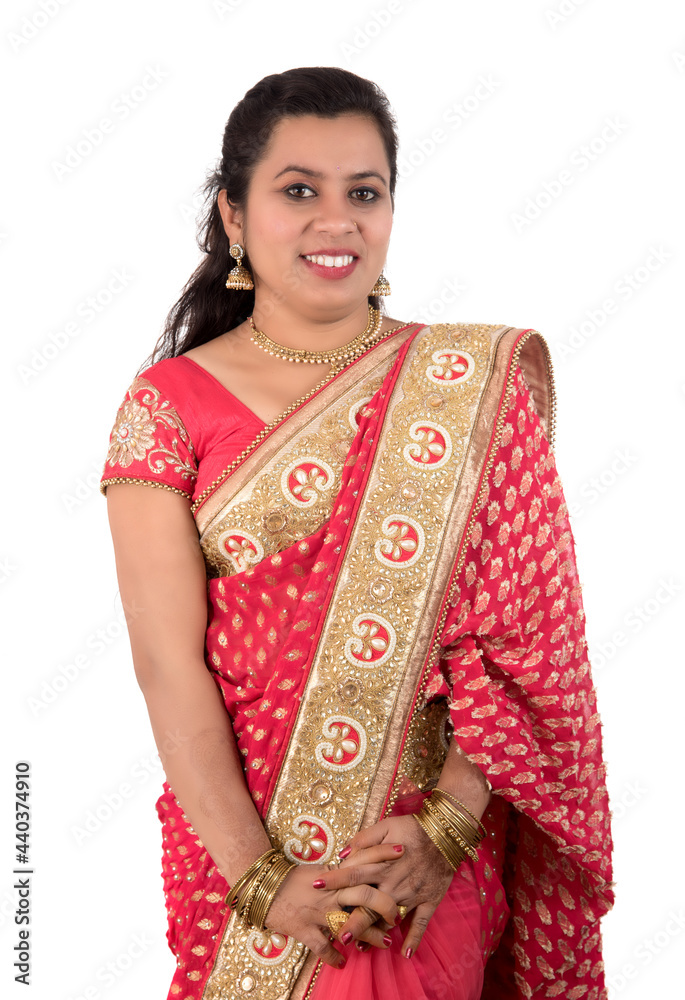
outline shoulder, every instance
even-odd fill
[[[133,385],[141,386],[147,384],[166,394],[182,397],[187,390],[192,388],[193,384],[198,378],[199,368],[186,357],[181,356],[164,359],[153,364],[138,373],[134,380]]]
[[[521,344],[532,337],[544,343],[544,339],[538,331],[531,327],[517,327],[502,323],[446,322],[426,324],[418,331],[418,337],[443,337],[449,339],[465,340],[473,338],[477,340],[490,342],[492,346],[500,349],[513,351],[516,346]]]
[[[527,356],[535,353],[548,354],[545,341],[537,331],[530,327],[515,327],[504,324],[444,322],[422,325],[416,334],[417,345],[425,344],[427,348],[434,344],[448,348],[452,347],[467,351],[471,349],[483,357],[489,358],[494,355],[501,360],[518,361],[523,352]]]
[[[200,415],[205,412],[208,406],[217,408],[217,389],[214,379],[198,364],[184,355],[160,360],[139,372],[134,378],[128,391],[127,398],[135,397],[144,405],[155,405],[164,404],[164,409],[172,408],[179,418],[186,422],[189,429],[194,429]]]
[[[556,401],[553,370],[549,348],[543,336],[532,327],[514,327],[502,324],[458,323],[436,323],[422,328],[417,334],[418,344],[424,344],[425,353],[437,367],[434,377],[444,380],[467,382],[480,371],[484,391],[487,384],[499,408],[508,406],[515,386],[529,394],[549,441],[553,444]]]

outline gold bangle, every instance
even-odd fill
[[[422,810],[419,813],[413,814],[415,819],[443,856],[454,872],[459,866],[464,859],[465,855],[460,851],[456,845],[430,816]]]
[[[261,896],[262,885],[267,882],[269,873],[275,863],[276,855],[269,859],[263,868],[253,880],[242,904],[241,909],[241,915],[243,922],[246,926],[253,926],[255,922],[253,914],[255,910],[259,911],[259,904]]]
[[[482,840],[483,834],[471,821],[464,812],[454,805],[450,798],[439,795],[435,796],[431,795],[431,799],[433,806],[443,812],[444,814],[452,816],[462,824],[469,835],[478,841]],[[473,816],[469,812],[468,816]]]
[[[435,814],[432,810],[427,810],[427,813],[448,838],[459,846],[460,850],[474,862],[478,861],[478,855],[473,844],[469,843],[457,828],[453,827],[445,818]]]
[[[248,923],[262,932],[265,928],[267,915],[273,901],[280,886],[295,864],[287,859],[284,854],[279,854],[258,886],[252,898],[248,916]]]
[[[463,836],[476,848],[483,838],[479,830],[473,826],[470,822],[447,798],[431,795],[430,799],[426,801],[430,803],[430,807],[438,812],[446,820],[461,830]]]
[[[470,815],[482,832],[482,837],[486,836],[486,830],[482,823],[464,803],[453,795],[442,788],[436,787],[433,791],[432,796],[437,792],[439,797],[444,796],[451,800],[460,808]]]
[[[249,867],[236,881],[231,888],[226,896],[225,901],[232,909],[235,908],[238,897],[245,886],[250,880],[255,875],[262,865],[273,853],[277,853],[274,848],[270,848],[253,862]]]
[[[427,823],[432,827],[434,833],[440,842],[444,844],[444,852],[451,860],[452,866],[456,869],[466,857],[466,852],[462,846],[455,838],[451,836],[448,829],[434,814],[427,810],[424,815]]]
[[[479,845],[481,838],[477,831],[459,814],[454,811],[445,808],[443,803],[433,802],[429,799],[425,805],[427,810],[447,829],[457,834],[474,849]]]

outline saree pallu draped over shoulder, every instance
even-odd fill
[[[396,809],[400,799],[436,785],[452,733],[489,780],[508,834],[504,882],[512,915],[486,969],[484,996],[604,997],[597,921],[611,904],[608,817],[597,724],[588,667],[581,666],[573,678],[555,650],[538,649],[513,681],[493,670],[453,691],[453,698],[427,699],[426,682],[450,646],[470,664],[478,657],[459,647],[456,590],[476,515],[484,506],[515,380],[522,369],[538,411],[539,428],[551,439],[555,403],[546,344],[536,332],[475,324],[401,328],[349,367],[268,433],[192,505],[208,573],[209,609],[205,659],[224,697],[244,764],[246,780],[271,841],[296,863],[327,863],[357,831]],[[223,901],[228,888],[167,787],[157,807],[165,829],[165,887],[171,915],[169,941],[179,960],[171,998],[289,1000],[318,995],[327,974],[300,943],[281,934],[244,929]],[[561,941],[549,940],[553,922],[562,926]],[[485,698],[483,711],[465,689]]]

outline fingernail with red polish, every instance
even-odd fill
[[[401,853],[403,850],[403,846],[401,845],[393,845],[393,850],[397,853]]]
[[[357,948],[360,952],[367,952],[370,947],[370,943],[363,941],[359,941],[355,943]]]
[[[398,913],[396,917],[394,922],[396,926],[397,925],[400,924],[403,918],[402,918],[401,914]]]
[[[346,963],[346,959],[342,958],[339,962],[337,967],[339,968],[337,969],[342,969],[345,967]]]
[[[348,945],[352,941],[353,937],[352,932],[347,931],[341,936],[341,940],[344,945]]]
[[[346,846],[340,851],[338,856],[342,859],[345,859],[351,852],[351,848],[350,846]]]
[[[413,953],[413,949],[411,948],[407,948],[405,954],[406,958],[409,959],[411,958]]]
[[[317,879],[312,883],[313,887],[318,889],[325,888],[326,884],[326,882],[325,881],[321,879]]]
[[[390,947],[392,943],[392,940],[390,936],[386,934],[383,938],[383,941],[386,946],[386,947]]]

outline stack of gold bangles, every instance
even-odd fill
[[[295,865],[278,849],[270,849],[257,859],[235,883],[226,897],[226,903],[232,908],[245,926],[257,928],[262,932],[265,928],[266,916],[279,888],[287,875]]]
[[[416,820],[447,861],[455,872],[467,856],[475,862],[478,857],[476,849],[485,835],[485,828],[464,803],[442,789],[436,787],[425,801],[419,813],[414,814]],[[477,829],[467,817],[470,817],[477,825]]]

